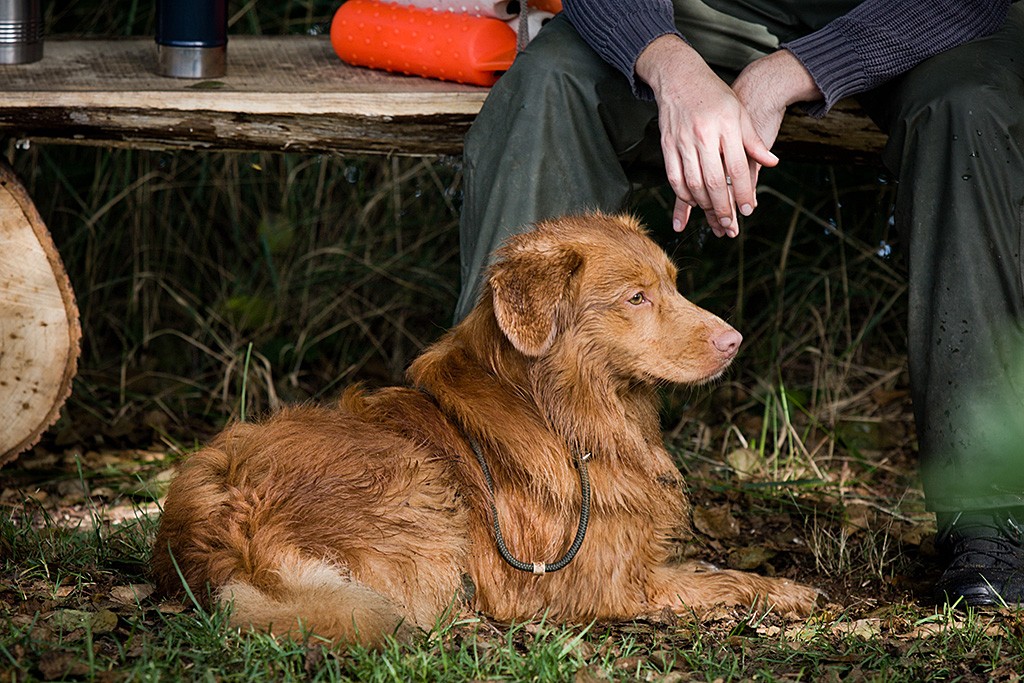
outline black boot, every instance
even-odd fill
[[[939,600],[954,604],[973,606],[1024,606],[1024,508],[1016,507],[937,514],[938,529],[935,548],[947,559],[948,564],[937,585]]]

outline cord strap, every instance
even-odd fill
[[[539,562],[526,563],[513,557],[506,545],[501,532],[495,498],[495,491],[492,475],[475,438],[469,437],[471,447],[483,471],[491,497],[490,501],[494,520],[494,530],[496,546],[502,559],[515,569],[540,576],[546,573],[557,571],[568,565],[575,557],[583,543],[589,522],[590,510],[591,487],[586,462],[591,457],[590,453],[578,454],[576,458],[581,487],[581,507],[579,523],[574,540],[564,555],[556,561],[550,564]]]

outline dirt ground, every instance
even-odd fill
[[[866,614],[886,604],[906,601],[923,605],[934,604],[930,589],[939,571],[932,544],[934,525],[914,481],[914,460],[897,449],[882,463],[842,462],[839,481],[808,479],[779,482],[741,476],[730,464],[703,457],[683,461],[693,504],[694,538],[685,551],[687,558],[711,564],[797,579],[820,587],[837,607],[856,614]],[[3,469],[0,488],[0,512],[35,525],[90,532],[99,526],[108,529],[143,516],[155,518],[180,456],[164,448],[58,451],[39,446]],[[744,454],[740,448],[728,456],[733,465]]]
[[[820,587],[828,597],[822,610],[806,622],[792,622],[772,613],[756,620],[728,609],[707,617],[696,632],[674,616],[609,626],[601,645],[584,640],[577,645],[590,660],[610,655],[614,671],[629,672],[641,665],[661,668],[658,658],[713,643],[753,663],[777,659],[780,638],[798,651],[809,629],[826,633],[833,649],[788,656],[775,672],[782,679],[802,679],[807,657],[844,680],[876,680],[863,652],[841,645],[852,638],[914,671],[927,670],[935,657],[954,657],[953,665],[943,660],[943,672],[969,680],[1019,680],[1013,660],[991,662],[991,654],[948,655],[949,619],[936,619],[941,612],[930,591],[939,569],[932,547],[934,527],[915,482],[913,459],[900,448],[885,454],[833,462],[837,478],[782,481],[740,472],[744,453],[733,451],[724,462],[712,458],[680,456],[694,503],[694,538],[686,553],[692,559],[771,575],[786,576]],[[68,529],[105,535],[104,556],[80,584],[54,582],[62,568],[47,565],[46,575],[8,570],[0,583],[0,601],[11,624],[63,643],[51,656],[39,657],[30,669],[45,681],[90,673],[66,648],[78,638],[94,638],[96,652],[124,662],[147,656],[141,640],[127,637],[140,627],[158,633],[166,616],[191,609],[187,604],[155,595],[147,577],[146,550],[136,542],[119,545],[116,529],[120,523],[159,514],[159,503],[180,456],[165,448],[57,451],[42,447],[24,455],[3,469],[0,490],[0,513],[20,524],[30,524],[56,535]],[[525,652],[539,630],[530,626],[511,637],[503,625],[483,622],[451,633],[450,645],[466,638],[483,639],[481,647],[505,647],[510,642]],[[990,617],[980,634],[1024,636],[1024,619],[1019,612],[1003,611]],[[608,669],[589,665],[576,672],[576,681],[607,680]],[[705,680],[674,668],[656,681]],[[641,642],[641,651],[599,652],[630,640]],[[8,655],[25,668],[19,657],[34,656],[15,646]],[[307,667],[317,667],[323,655],[309,650]],[[116,651],[118,641],[136,643],[129,652]]]

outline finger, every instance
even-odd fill
[[[673,212],[673,229],[677,232],[682,232],[685,228],[689,220],[692,210],[692,205],[677,197],[675,201]]]
[[[722,227],[718,219],[717,215],[715,215],[713,211],[705,211],[705,218],[714,235],[717,237],[725,237],[727,233],[726,229]]]
[[[757,208],[757,198],[756,194],[760,171],[762,167],[760,164],[751,160],[749,163],[749,170],[751,177],[751,183],[755,191],[753,207]]]
[[[734,216],[732,220],[723,222],[719,216],[712,210],[704,212],[707,223],[716,237],[737,237],[739,233],[739,222],[738,217]]]
[[[755,190],[751,177],[749,161],[739,140],[732,138],[728,138],[724,141],[723,158],[728,180],[732,182],[728,186],[731,191],[731,207],[738,207],[741,214],[748,216],[753,212],[755,201]]]
[[[689,220],[692,208],[696,203],[684,181],[684,173],[679,157],[674,154],[665,154],[666,175],[676,197],[673,209],[673,230],[680,232],[685,228]]]
[[[678,152],[667,138],[663,142],[663,153],[667,180],[678,200],[684,195],[688,198],[691,198],[685,184],[684,177],[683,164]]]
[[[684,182],[683,192],[677,191],[677,197],[687,193],[692,200],[691,206],[696,205],[704,209],[712,208],[712,200],[706,188],[699,154],[696,149],[692,147],[684,150],[682,160],[682,170]]]
[[[709,205],[701,205],[706,210],[713,210],[721,226],[727,230],[735,221],[735,208],[732,202],[729,184],[732,181],[728,178],[722,162],[721,149],[720,147],[713,150],[702,150],[701,159],[701,170],[703,175],[704,187],[710,200]]]
[[[724,235],[730,237],[737,237],[739,233],[739,222],[738,217],[734,210],[731,220],[727,225],[723,225]],[[730,208],[735,209],[737,203],[734,197],[732,190],[733,187],[730,183],[729,187],[730,193]]]
[[[697,203],[690,192],[685,181],[682,161],[668,140],[663,140],[663,147],[666,170],[666,177],[676,196],[673,209],[673,229],[679,233],[685,228],[689,220],[692,209]]]

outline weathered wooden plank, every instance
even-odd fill
[[[44,59],[36,64],[0,67],[0,132],[6,136],[49,141],[153,148],[228,149],[416,155],[459,154],[465,133],[487,95],[485,88],[390,74],[348,66],[336,57],[325,36],[239,37],[229,39],[227,76],[210,82],[165,78],[155,74],[156,44],[150,39],[46,41]],[[883,137],[865,117],[845,107],[822,122],[800,115],[788,116],[776,146],[789,157],[859,161],[877,158]]]
[[[155,74],[155,43],[149,39],[48,41],[43,61],[18,67],[0,67],[0,129],[7,135],[45,140],[202,149],[256,149],[397,154],[443,154],[460,152],[462,137],[488,92],[483,88],[396,75],[348,66],[335,56],[326,37],[233,37],[229,44],[229,70],[226,77],[206,82],[166,78]]]

